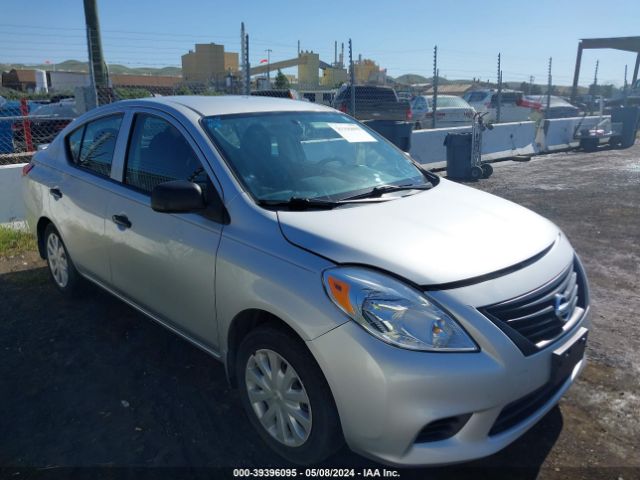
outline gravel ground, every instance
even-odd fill
[[[51,286],[43,263],[34,252],[17,257],[0,260],[0,478],[208,478],[231,477],[235,467],[259,468],[288,467],[260,442],[245,418],[236,392],[228,388],[221,364],[107,294],[92,287],[81,300],[67,301]],[[593,326],[587,351],[589,366],[561,402],[536,426],[508,448],[486,459],[457,466],[398,472],[402,478],[513,478],[574,479],[589,478],[640,479],[640,327],[635,312],[640,309],[640,145],[627,150],[605,150],[589,154],[571,152],[537,157],[527,162],[496,163],[494,177],[470,185],[525,205],[554,221],[565,231],[585,263],[591,285]],[[383,468],[344,449],[325,465],[330,467]]]

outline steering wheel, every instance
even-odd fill
[[[334,162],[338,162],[344,166],[348,166],[349,164],[347,160],[345,158],[337,156],[333,156],[322,159],[316,164],[320,166],[325,166],[326,164]]]

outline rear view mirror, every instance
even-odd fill
[[[151,206],[154,211],[166,213],[186,213],[204,209],[206,205],[203,193],[201,187],[197,184],[192,182],[180,180],[161,183],[152,190],[151,197]]]

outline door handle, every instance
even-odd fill
[[[63,195],[61,191],[58,187],[52,187],[54,188],[50,188],[49,193],[56,199],[60,199]]]
[[[118,225],[124,228],[131,228],[132,224],[126,215],[113,215],[112,217],[112,221]]]

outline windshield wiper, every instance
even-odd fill
[[[286,208],[292,211],[303,211],[313,209],[332,209],[344,204],[340,202],[319,200],[310,198],[292,197],[288,200],[258,200],[257,203],[262,206],[269,207],[281,207]]]
[[[426,183],[419,185],[410,184],[398,185],[380,185],[372,188],[371,190],[364,193],[352,196],[342,199],[343,200],[350,200],[364,198],[374,198],[382,196],[383,194],[400,191],[409,190],[427,190],[432,188],[434,186],[430,183]]]

